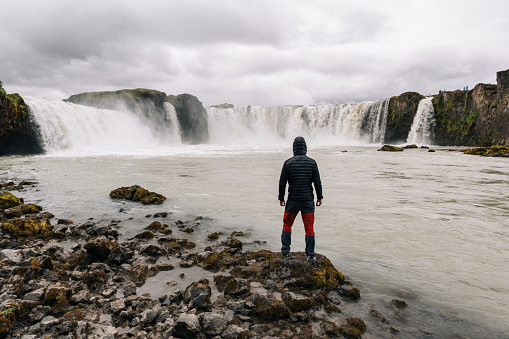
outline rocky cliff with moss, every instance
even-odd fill
[[[207,112],[198,98],[189,94],[172,95],[168,96],[163,92],[146,89],[135,89],[131,90],[125,89],[123,90],[108,92],[98,92],[84,93],[73,95],[64,101],[87,106],[104,109],[127,110],[134,112],[148,119],[155,127],[167,125],[169,123],[165,105],[167,103],[171,104],[174,108],[179,122],[183,142],[193,144],[206,143],[208,140],[208,135]]]
[[[509,70],[497,72],[497,84],[478,84],[471,90],[444,91],[434,96],[433,101],[434,115],[436,124],[434,131],[435,139],[433,143],[437,145],[485,146],[509,144]],[[405,143],[418,107],[419,102],[424,96],[414,92],[407,92],[390,99],[385,138],[385,143]]]
[[[17,93],[11,94],[7,94],[0,82],[0,155],[27,154],[33,154],[42,153],[42,149],[39,143],[34,125],[31,120],[28,107],[21,96]]]
[[[406,92],[399,96],[395,96],[390,99],[387,120],[387,124],[385,136],[385,143],[403,143],[407,140],[408,134],[411,128],[417,109],[420,100],[424,98],[421,94],[414,92]]]

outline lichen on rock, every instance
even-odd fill
[[[147,205],[152,204],[162,204],[166,198],[166,197],[160,194],[153,192],[151,192],[137,185],[135,185],[128,187],[122,187],[111,191],[109,196],[113,199],[124,199],[134,201],[139,201],[143,204]]]

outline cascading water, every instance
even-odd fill
[[[208,131],[211,144],[234,145],[271,144],[290,141],[297,135],[301,135],[318,144],[359,144],[382,143],[384,139],[389,99],[382,99],[377,101],[346,104],[262,107],[258,106],[248,106],[223,109],[212,107],[208,109]],[[58,101],[33,98],[26,99],[38,131],[43,149],[49,153],[81,153],[86,154],[135,152],[151,149],[164,150],[182,144],[182,135],[177,114],[174,107],[168,102],[164,103],[164,111],[156,111],[152,109],[122,110],[114,110],[100,109]]]
[[[59,153],[63,152],[78,153],[113,153],[143,149],[180,143],[180,137],[174,108],[172,113],[171,107],[166,107],[165,115],[162,119],[166,124],[156,123],[148,118],[144,118],[132,112],[100,109],[58,101],[54,101],[28,97],[26,100],[38,130],[40,139],[44,150],[49,153]]]
[[[420,100],[407,140],[407,144],[429,144],[433,143],[433,133],[435,125],[434,110],[432,101],[433,97],[429,97]]]
[[[212,107],[208,109],[209,130],[211,142],[218,143],[251,143],[255,140],[263,143],[293,139],[297,134],[317,141],[331,141],[337,143],[381,143],[384,139],[387,117],[389,99],[382,99],[374,102],[366,102],[351,104],[337,104],[316,106],[312,105],[298,106],[285,106],[267,107],[253,106],[229,108],[224,109]]]

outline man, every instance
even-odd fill
[[[303,219],[305,231],[305,245],[306,262],[311,263],[316,261],[314,250],[315,244],[314,221],[314,215],[315,207],[312,183],[313,183],[317,196],[316,206],[321,206],[323,197],[320,177],[316,161],[306,156],[307,150],[306,142],[303,137],[296,137],[293,143],[293,157],[285,161],[281,173],[279,184],[279,193],[278,198],[281,206],[285,206],[285,210],[283,220],[283,229],[281,237],[282,246],[281,248],[283,259],[291,259],[290,253],[291,237],[291,228],[298,213],[300,211]],[[288,183],[288,201],[285,203],[284,199],[287,181]]]

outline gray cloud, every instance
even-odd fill
[[[147,0],[142,2],[121,0],[76,2],[63,0],[35,1],[22,0],[2,5],[4,15],[0,21],[0,78],[9,92],[60,99],[79,92],[143,87],[161,90],[169,94],[192,93],[207,105],[228,102],[239,105],[319,104],[371,100],[395,95],[411,90],[424,94],[435,93],[440,89],[454,89],[480,82],[495,83],[495,72],[508,68],[509,45],[504,43],[509,26],[507,1],[501,0],[487,0],[481,4],[448,2],[433,0],[424,4],[400,0],[387,2],[365,1],[359,4],[340,0],[318,0],[314,2],[296,0],[258,1],[227,0],[218,2],[204,0],[172,1]]]

